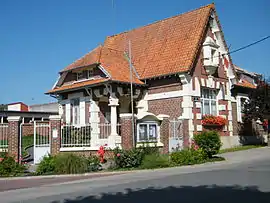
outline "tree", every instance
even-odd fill
[[[0,111],[6,111],[7,109],[7,105],[3,104],[0,104]]]
[[[251,90],[249,96],[249,100],[244,106],[244,115],[243,119],[245,123],[246,122],[253,120],[260,120],[263,122],[266,118],[268,121],[268,145],[270,146],[269,132],[270,128],[269,129],[270,121],[269,123],[270,117],[270,84],[268,79],[268,81],[264,79],[259,78],[257,84],[258,84],[256,89],[252,91]]]

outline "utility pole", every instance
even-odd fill
[[[134,111],[133,96],[133,81],[132,66],[132,61],[131,46],[131,42],[130,39],[128,45],[129,45],[128,49],[129,47],[129,60],[130,76],[130,88],[131,92],[130,96],[131,100],[131,104],[132,118],[132,134],[133,146],[135,146],[135,139],[134,124]]]

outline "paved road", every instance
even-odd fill
[[[197,166],[192,166],[177,168],[154,170],[156,171],[143,171],[114,176],[103,177],[70,182],[44,185],[39,187],[0,192],[0,203],[8,202],[47,203],[58,203],[62,202],[69,203],[101,203],[110,202],[125,203],[123,202],[136,203],[152,202],[157,203],[198,203],[196,202],[205,203],[258,203],[270,203],[270,148],[262,148],[243,152],[231,153],[225,155],[229,161],[218,163],[214,163]]]

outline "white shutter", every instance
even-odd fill
[[[85,125],[85,117],[86,113],[85,104],[85,98],[80,98],[80,111],[79,116],[80,114],[80,118],[79,121],[80,119],[80,124],[83,125]]]

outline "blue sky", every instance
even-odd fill
[[[0,0],[0,67],[1,73],[0,104],[21,101],[29,104],[50,102],[54,100],[43,93],[50,89],[56,80],[58,71],[103,42],[106,36],[121,32],[188,11],[213,2],[215,3],[227,43],[233,50],[262,38],[270,34],[270,0],[251,0],[247,1],[223,0],[210,1],[202,0],[114,0],[115,6],[112,10],[112,0],[100,0],[96,1],[82,0],[71,1],[65,0],[29,0],[25,1],[17,0]],[[233,62],[243,68],[269,75],[270,71],[269,61],[270,55],[270,38],[268,40],[232,55]]]

